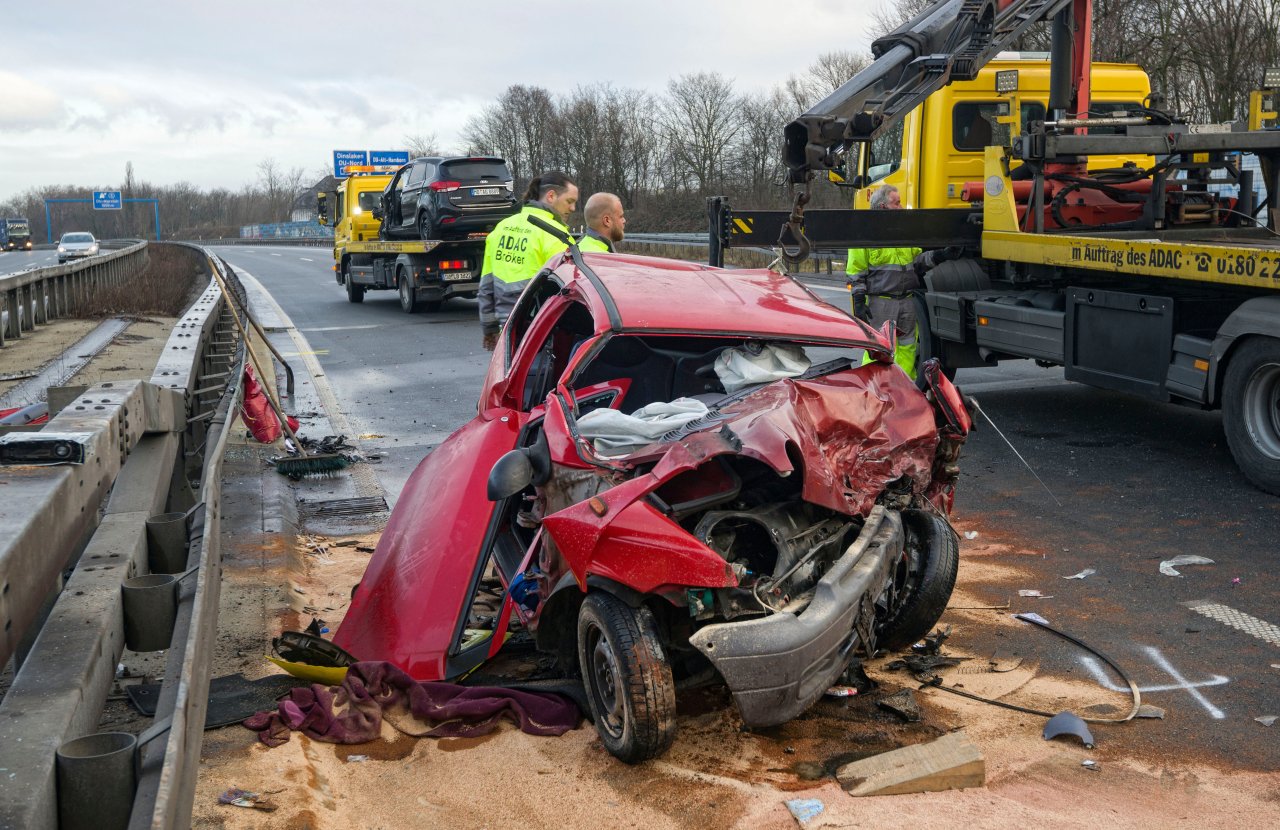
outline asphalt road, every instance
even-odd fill
[[[961,548],[1000,568],[1005,577],[970,587],[991,606],[1011,602],[1013,612],[1032,611],[1098,648],[1128,669],[1149,702],[1168,710],[1166,719],[1095,730],[1100,740],[1122,742],[1155,763],[1195,757],[1254,770],[1280,770],[1280,734],[1253,721],[1280,709],[1280,595],[1276,574],[1280,560],[1280,500],[1253,489],[1237,471],[1224,442],[1220,416],[1067,383],[1059,371],[1013,362],[994,369],[961,370],[957,382],[975,398],[1045,482],[1050,495],[985,421],[967,444],[955,514],[959,528],[978,534]],[[310,343],[354,430],[372,436],[361,443],[389,453],[377,473],[391,500],[419,459],[475,413],[476,395],[489,355],[481,349],[474,301],[450,301],[439,314],[405,315],[392,292],[370,292],[362,305],[351,305],[333,278],[326,249],[225,247],[217,251],[263,283]],[[1039,661],[1044,672],[1082,679],[1095,676],[1080,650],[1029,626],[1021,638],[971,624],[956,634],[970,650],[1014,649]],[[1161,575],[1158,563],[1183,553],[1205,556],[1216,564],[1185,567],[1181,578]],[[1248,633],[1182,604],[1199,600],[1213,604],[1206,613],[1236,620]],[[839,303],[843,290],[817,284],[820,294]],[[1038,589],[1050,599],[1019,598],[1018,589]],[[1062,579],[1088,568],[1097,572],[1083,580]]]
[[[55,250],[35,250],[31,251],[0,251],[0,276],[34,267],[45,267],[57,265],[57,254]]]

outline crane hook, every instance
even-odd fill
[[[803,226],[803,215],[805,206],[811,198],[807,187],[796,196],[792,211],[781,229],[778,242],[783,259],[791,266],[797,266],[807,258],[811,251],[811,245],[804,233]]]

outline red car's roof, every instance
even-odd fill
[[[866,343],[869,337],[847,313],[827,303],[790,278],[766,269],[722,269],[678,260],[618,254],[588,253],[583,258],[612,300],[623,329],[680,332],[695,334],[724,333],[777,336],[789,339]],[[583,290],[598,295],[600,289],[575,273],[567,257],[557,270],[565,278],[579,280]]]

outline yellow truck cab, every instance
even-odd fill
[[[348,243],[378,240],[380,220],[374,218],[374,208],[378,205],[381,194],[393,176],[389,173],[354,173],[338,183],[333,195],[333,204],[326,207],[332,210],[335,254]],[[327,223],[327,216],[322,214],[322,224]]]
[[[960,197],[965,182],[982,181],[985,147],[1008,145],[1011,124],[998,121],[1016,104],[1020,113],[1018,131],[1029,121],[1045,119],[1049,87],[1049,54],[1002,52],[971,81],[958,81],[937,90],[896,125],[870,143],[870,157],[859,161],[865,185],[855,192],[854,208],[868,208],[870,195],[883,184],[897,187],[903,207],[920,208],[970,207]],[[1091,112],[1096,116],[1141,108],[1151,91],[1147,73],[1138,65],[1098,62],[1093,64]],[[1121,166],[1127,160],[1148,167],[1154,162],[1151,156],[1127,158],[1100,155],[1089,158],[1091,169]],[[1016,90],[997,93],[997,73],[1010,80],[1016,70]],[[1092,128],[1092,135],[1104,134],[1107,128]]]

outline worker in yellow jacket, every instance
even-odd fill
[[[478,297],[484,349],[495,349],[498,335],[524,288],[552,257],[566,250],[567,243],[529,221],[531,217],[537,217],[568,235],[567,220],[577,207],[578,186],[564,173],[550,172],[532,179],[524,195],[525,203],[521,211],[501,221],[487,237]]]
[[[849,249],[846,269],[854,316],[876,326],[892,319],[897,331],[897,345],[894,360],[913,380],[917,377],[916,365],[919,337],[919,324],[913,292],[923,287],[922,276],[938,263],[958,257],[962,251],[950,248],[924,252],[919,247]],[[870,196],[871,209],[901,209],[900,196],[894,185],[882,185]]]
[[[626,220],[622,203],[619,197],[611,193],[599,192],[592,195],[587,201],[584,208],[584,219],[587,229],[578,243],[579,249],[584,252],[614,252],[616,244],[624,238]]]

